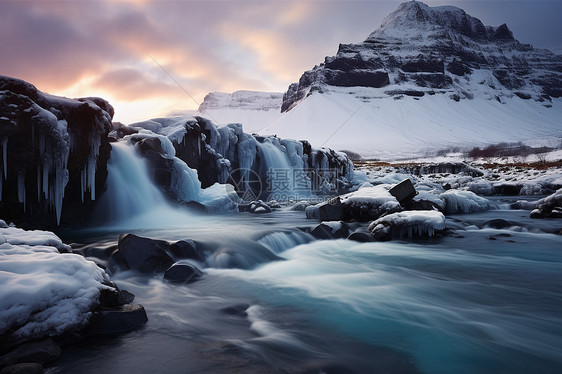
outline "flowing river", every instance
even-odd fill
[[[432,240],[361,243],[348,240],[318,240],[298,228],[315,226],[317,222],[305,219],[304,213],[282,209],[266,215],[234,214],[217,216],[167,212],[149,214],[143,220],[104,229],[61,233],[65,241],[104,247],[116,244],[119,234],[129,232],[155,239],[175,240],[193,239],[200,243],[214,243],[226,249],[204,263],[196,263],[205,273],[201,280],[188,284],[167,283],[161,275],[149,276],[128,271],[115,273],[112,277],[120,287],[136,294],[135,302],[145,306],[149,320],[142,329],[124,335],[84,342],[65,349],[63,356],[47,373],[127,373],[431,373],[556,373],[562,366],[562,236],[555,234],[560,228],[558,220],[530,220],[528,211],[501,209],[476,214],[449,216],[446,225],[456,230],[454,235]],[[512,226],[498,229],[486,222],[499,218],[512,222]]]

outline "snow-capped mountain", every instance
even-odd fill
[[[327,92],[332,87],[366,87],[379,88],[372,96],[382,95],[397,98],[403,95],[418,97],[426,95],[443,94],[454,100],[471,99],[477,96],[500,101],[515,95],[525,99],[532,99],[542,102],[562,96],[562,56],[518,42],[505,23],[498,27],[485,26],[480,20],[469,15],[459,8],[451,6],[430,7],[418,1],[410,1],[400,5],[398,9],[385,18],[381,26],[367,37],[364,42],[356,44],[341,44],[335,57],[327,57],[323,63],[304,73],[299,82],[291,85],[285,94],[282,111],[289,110],[313,92]]]
[[[282,107],[283,115],[270,121],[268,126],[259,127],[260,133],[310,140],[313,145],[353,151],[367,157],[390,159],[421,156],[427,151],[453,147],[467,147],[502,142],[549,140],[549,145],[562,142],[562,56],[518,42],[506,25],[491,28],[458,8],[449,6],[431,7],[416,1],[402,3],[363,43],[340,45],[337,54],[302,75],[298,83],[292,84],[284,95]]]

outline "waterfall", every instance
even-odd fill
[[[280,144],[275,144],[267,139],[262,143],[258,143],[258,147],[260,151],[260,155],[265,162],[261,166],[260,175],[265,183],[266,190],[270,195],[270,199],[281,201],[290,200],[296,200],[308,197],[311,195],[310,179],[303,167],[301,158],[300,165],[290,162],[294,158],[289,155],[286,147]]]
[[[137,155],[133,146],[127,142],[120,142],[112,143],[111,155],[107,166],[108,170],[107,188],[100,199],[94,216],[96,221],[105,222],[120,222],[129,218],[143,214],[159,207],[168,205],[159,189],[151,181],[148,176],[145,161]]]

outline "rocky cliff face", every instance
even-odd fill
[[[282,112],[287,111],[314,92],[329,92],[331,87],[350,87],[359,86],[379,89],[372,92],[374,97],[387,96],[397,98],[403,95],[416,96],[443,94],[456,101],[482,95],[490,99],[501,101],[503,97],[516,96],[543,102],[562,96],[562,56],[518,42],[505,24],[498,27],[485,26],[480,20],[467,14],[461,9],[452,6],[430,7],[418,1],[410,1],[400,5],[398,9],[386,17],[379,29],[370,34],[364,42],[356,44],[341,44],[335,56],[325,58],[324,62],[303,74],[298,83],[291,84],[283,97]]]
[[[107,139],[114,110],[109,103],[99,98],[70,99],[48,95],[39,91],[33,85],[17,79],[0,76],[0,142],[2,146],[0,169],[0,211],[3,219],[17,222],[24,227],[31,225],[51,228],[61,224],[76,224],[88,217],[94,200],[103,192],[107,175],[106,165],[111,148]]]

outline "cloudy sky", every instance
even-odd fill
[[[0,74],[24,79],[34,84],[42,91],[71,97],[100,96],[110,101],[116,109],[115,119],[126,123],[167,114],[174,110],[196,109],[206,93],[214,91],[230,92],[240,89],[282,92],[306,70],[323,61],[325,55],[334,55],[340,42],[349,43],[362,41],[379,26],[383,18],[398,7],[402,1],[378,0],[363,1],[347,0],[266,0],[256,1],[234,0],[116,0],[0,0]],[[426,4],[432,6],[448,4],[459,6],[488,25],[496,26],[506,22],[518,40],[542,48],[550,48],[562,53],[562,27],[560,20],[562,0],[426,0]]]

